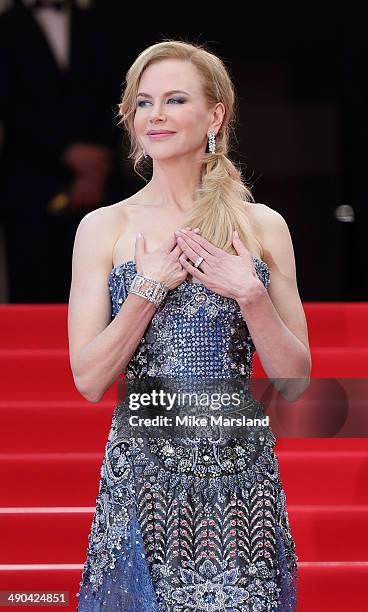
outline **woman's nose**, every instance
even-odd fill
[[[161,106],[153,106],[151,112],[151,118],[150,116],[151,121],[161,121],[165,119],[165,115],[163,110]]]

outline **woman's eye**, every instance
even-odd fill
[[[181,104],[185,102],[185,100],[181,98],[170,98],[169,100],[168,98],[168,103],[172,101],[176,102]],[[147,100],[141,100],[140,102],[139,100],[137,105],[138,107],[142,107],[147,103],[151,103]]]

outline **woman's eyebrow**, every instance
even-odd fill
[[[186,92],[181,90],[170,90],[172,91],[165,92],[163,95],[165,96],[177,93],[181,93],[186,95],[190,95]],[[137,94],[137,97],[142,96],[149,98],[153,98],[152,97],[150,94],[142,92],[141,92]]]

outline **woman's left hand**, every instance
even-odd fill
[[[236,232],[233,233],[233,245],[238,255],[232,255],[214,245],[203,237],[191,230],[179,230],[175,232],[179,246],[184,252],[178,259],[187,272],[209,289],[223,296],[239,300],[249,296],[258,286],[261,282],[257,275],[254,267],[251,253],[238,236]],[[204,258],[198,268],[193,265],[199,256]]]

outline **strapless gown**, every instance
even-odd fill
[[[205,436],[185,435],[185,427],[172,435],[150,437],[147,430],[133,436],[126,433],[127,404],[124,398],[115,408],[102,462],[100,482],[78,597],[78,612],[114,611],[131,612],[249,612],[262,611],[295,612],[297,604],[297,557],[286,508],[286,497],[280,477],[279,464],[274,449],[276,438],[269,426],[244,427],[239,435]],[[126,384],[150,386],[150,381],[158,381],[161,388],[173,389],[182,380],[189,381],[190,388],[224,388],[224,383],[246,390],[252,374],[252,363],[255,347],[237,302],[216,293],[197,282],[185,281],[168,294],[153,316],[125,371]],[[136,270],[135,260],[129,260],[113,268],[108,278],[113,320],[126,298]],[[265,262],[253,255],[256,273],[267,289],[270,281],[270,270]],[[264,405],[253,400],[254,416],[262,418]]]

